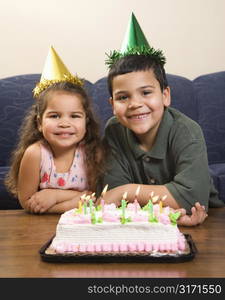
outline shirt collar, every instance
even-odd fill
[[[168,108],[165,108],[164,114],[159,127],[155,142],[151,150],[147,152],[146,152],[139,147],[139,143],[137,138],[133,132],[129,129],[126,129],[127,133],[128,141],[129,146],[132,150],[136,159],[137,159],[143,156],[147,156],[158,159],[162,159],[165,158],[167,150],[168,138],[169,132],[171,128],[173,121],[173,119],[170,113]]]

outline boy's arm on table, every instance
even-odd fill
[[[107,203],[114,203],[118,206],[120,206],[122,197],[125,192],[127,192],[127,196],[126,200],[129,202],[133,202],[135,198],[135,194],[139,185],[140,187],[140,192],[138,196],[138,201],[142,207],[147,204],[150,197],[150,193],[154,191],[154,195],[159,195],[161,199],[163,196],[167,195],[167,198],[163,202],[163,206],[169,206],[175,210],[181,212],[181,216],[178,221],[178,225],[187,226],[194,226],[203,223],[206,217],[208,216],[205,210],[205,207],[201,205],[198,201],[191,209],[191,214],[189,215],[186,214],[186,210],[184,208],[180,208],[176,201],[164,185],[148,185],[130,184],[126,184],[121,186],[116,187],[106,192],[104,199]],[[100,197],[97,202],[97,204],[100,204]]]
[[[208,167],[207,154],[204,141],[201,137],[191,142],[189,140],[184,148],[178,149],[176,147],[176,143],[170,147],[174,147],[173,151],[176,163],[173,180],[163,185],[157,185],[141,184],[140,193],[138,199],[142,207],[148,202],[151,192],[162,197],[167,194],[164,204],[176,209],[181,209],[182,214],[179,221],[180,225],[189,226],[193,226],[202,223],[207,216],[210,188],[210,179]],[[112,155],[110,162],[111,166],[104,176],[103,184],[109,184],[110,189],[104,197],[106,202],[114,202],[119,206],[124,192],[128,192],[127,201],[134,201],[135,193],[139,184],[133,184],[134,180],[131,173],[129,161],[122,154],[120,147],[116,138],[110,138],[110,145],[116,155]]]

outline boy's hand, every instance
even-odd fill
[[[205,210],[205,207],[199,204],[201,203],[197,202],[194,207],[193,206],[191,210],[192,214],[191,215],[187,215],[185,209],[179,209],[175,211],[181,211],[181,216],[178,220],[177,224],[183,226],[195,226],[200,224],[204,222],[208,215]]]

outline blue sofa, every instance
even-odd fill
[[[203,131],[206,141],[208,153],[209,167],[216,187],[219,192],[219,196],[225,203],[225,103],[225,71],[213,73],[200,76],[193,80],[188,79],[177,75],[167,74],[172,96],[172,106],[184,113],[191,118],[199,123]],[[0,79],[0,102],[1,104],[0,117],[0,209],[16,209],[21,208],[17,200],[6,191],[4,184],[4,177],[8,169],[10,154],[14,147],[17,141],[17,132],[25,113],[29,106],[33,103],[32,90],[40,78],[40,74],[27,74]],[[101,132],[103,133],[105,123],[112,114],[111,106],[108,101],[109,95],[107,88],[107,79],[103,77],[93,84],[86,79],[85,86],[87,92],[93,100],[93,108],[98,118],[101,125]]]

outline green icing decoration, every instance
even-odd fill
[[[95,211],[95,210],[94,208],[91,214],[91,222],[92,224],[96,224],[97,222]]]
[[[103,221],[102,217],[100,217],[97,219],[97,223],[103,223]]]
[[[121,224],[125,224],[126,222],[125,216],[124,218],[123,216],[120,218]]]
[[[96,207],[96,211],[101,211],[102,207],[103,206],[99,205]]]
[[[170,213],[169,216],[170,220],[173,225],[176,225],[177,224],[177,220],[178,220],[181,214],[180,212],[176,212],[174,213]]]
[[[148,209],[148,204],[147,204],[141,208],[142,210],[147,211]]]
[[[158,223],[158,218],[157,220],[156,216],[150,216],[149,218],[149,222],[154,223]]]
[[[123,216],[121,216],[120,220],[121,224],[125,224],[132,221],[131,218],[131,217],[126,218]]]
[[[126,222],[131,222],[131,220],[132,222],[131,217],[127,217],[129,218],[126,218]]]

